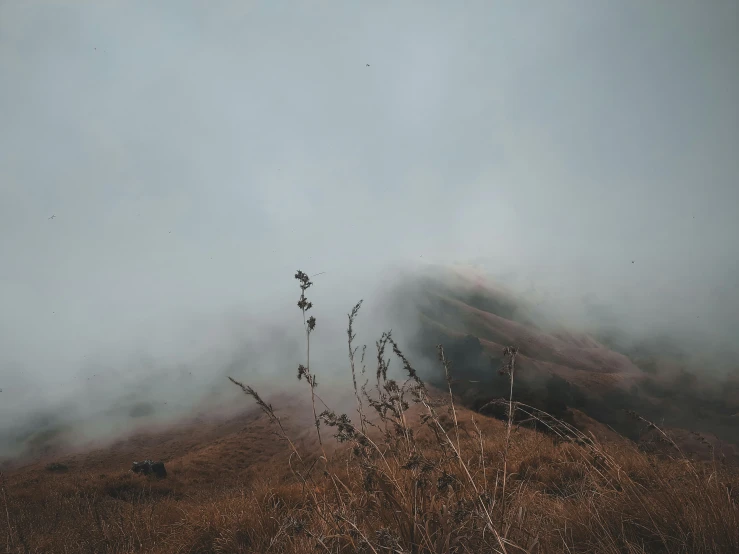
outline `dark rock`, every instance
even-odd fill
[[[165,478],[167,474],[165,466],[163,462],[155,462],[151,460],[146,460],[139,462],[133,462],[131,471],[145,475],[152,474],[159,478]]]

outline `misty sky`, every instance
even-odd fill
[[[388,263],[485,261],[489,267],[515,269],[569,293],[591,291],[606,301],[629,304],[645,322],[692,316],[715,325],[737,319],[739,266],[739,2],[721,2],[329,2],[0,0],[0,380],[25,375],[57,382],[73,374],[89,355],[122,359],[141,347],[167,352],[198,350],[218,334],[210,320],[295,309],[295,269],[327,273],[315,279],[317,295],[339,294],[331,309],[341,316],[374,285],[386,279]]]

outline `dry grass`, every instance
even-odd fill
[[[265,414],[253,426],[269,424],[283,441],[274,440],[274,454],[252,462],[240,472],[222,473],[220,463],[211,463],[204,471],[184,456],[168,465],[169,478],[160,481],[120,471],[103,475],[78,470],[19,473],[2,482],[2,543],[9,552],[160,552],[164,553],[249,552],[331,553],[602,552],[655,552],[718,553],[739,552],[739,476],[733,467],[690,461],[676,452],[674,457],[648,455],[625,441],[602,443],[536,409],[515,402],[514,372],[517,349],[506,349],[504,371],[511,381],[511,397],[502,400],[510,417],[504,423],[456,406],[451,387],[453,372],[440,347],[440,360],[448,377],[448,392],[427,389],[389,332],[376,341],[375,370],[369,380],[363,353],[354,346],[353,328],[360,304],[349,314],[348,342],[356,405],[356,415],[335,414],[318,395],[316,372],[310,365],[310,335],[316,327],[316,318],[306,318],[306,359],[297,372],[310,386],[309,410],[315,421],[298,429],[290,424],[250,386],[235,381]],[[302,314],[312,307],[305,297],[310,280],[300,272]],[[390,358],[399,359],[404,381],[391,379]],[[538,432],[515,424],[522,418],[534,419],[547,433]]]

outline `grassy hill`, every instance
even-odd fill
[[[40,451],[34,460],[8,469],[1,480],[0,540],[7,552],[164,553],[256,552],[305,553],[478,553],[482,552],[579,553],[723,553],[739,551],[739,470],[708,443],[712,456],[691,459],[672,435],[636,416],[638,424],[649,426],[642,445],[626,438],[587,413],[593,402],[644,377],[644,372],[627,357],[609,350],[590,337],[554,334],[503,298],[485,293],[472,304],[444,290],[421,290],[426,297],[423,315],[429,339],[443,338],[452,344],[439,352],[438,373],[427,383],[390,333],[379,336],[375,352],[365,352],[354,343],[355,310],[348,326],[348,366],[356,386],[346,391],[323,382],[321,370],[303,359],[298,381],[260,391],[238,381],[223,384],[246,393],[239,404],[181,419],[175,424],[145,426],[115,441],[74,451]],[[165,461],[168,474],[164,480],[129,472],[132,461],[147,458]],[[495,418],[465,407],[485,398],[493,402]],[[527,393],[562,415],[546,413],[522,399]],[[531,340],[517,350],[502,349],[521,337]],[[315,320],[308,319],[305,340],[309,340]],[[487,310],[507,311],[504,317]]]
[[[540,311],[525,298],[486,281],[473,273],[440,269],[417,282],[411,301],[420,321],[414,343],[416,352],[432,352],[437,344],[443,344],[452,363],[457,381],[455,388],[468,406],[476,409],[492,399],[507,395],[507,381],[497,373],[504,345],[516,345],[519,349],[515,394],[518,399],[566,419],[571,408],[581,410],[593,418],[616,429],[627,437],[638,440],[643,426],[626,412],[633,411],[681,432],[699,432],[729,456],[736,456],[739,437],[736,415],[739,410],[739,372],[711,378],[711,367],[697,364],[672,342],[662,339],[619,341],[617,333],[608,327],[594,327],[591,333],[573,332],[550,315]],[[443,374],[438,370],[425,376],[434,384],[443,383]]]

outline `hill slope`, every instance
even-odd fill
[[[521,354],[516,363],[514,399],[543,404],[557,418],[534,412],[533,421],[517,403],[503,405],[504,421],[465,409],[445,389],[445,381],[426,369],[440,387],[424,384],[406,363],[402,373],[386,374],[386,358],[397,346],[380,338],[376,383],[354,399],[354,392],[322,388],[316,411],[321,425],[315,425],[309,383],[269,396],[255,407],[257,396],[164,426],[143,414],[140,427],[122,438],[69,451],[39,449],[34,460],[7,466],[1,489],[5,515],[0,540],[9,552],[161,553],[260,552],[367,552],[465,553],[470,552],[686,552],[717,553],[739,551],[739,474],[734,466],[712,455],[709,463],[687,459],[655,440],[656,453],[646,452],[593,417],[618,411],[603,401],[627,403],[645,373],[626,356],[609,350],[592,337],[554,331],[529,307],[516,303],[504,292],[481,288],[447,287],[431,282],[415,298],[422,322],[417,348],[441,340],[455,363],[454,375],[461,398],[471,406],[507,392],[510,381],[494,372],[506,343],[521,342]],[[145,458],[165,461],[169,475],[163,479],[132,474],[131,463]]]
[[[3,482],[3,501],[8,510],[0,536],[8,552],[157,552],[341,552],[508,552],[521,549],[530,552],[729,552],[739,547],[737,494],[739,475],[727,468],[708,467],[644,455],[616,436],[604,444],[578,441],[563,428],[559,439],[515,425],[508,436],[505,423],[459,408],[448,412],[442,395],[429,390],[430,413],[423,404],[413,403],[402,417],[373,418],[379,428],[369,431],[374,447],[344,424],[344,446],[331,437],[337,428],[322,430],[329,463],[317,458],[320,449],[310,417],[308,399],[293,397],[272,398],[296,450],[277,438],[267,416],[250,408],[217,420],[184,422],[173,428],[138,433],[103,448],[61,456],[50,466],[47,459],[12,471]],[[132,458],[165,458],[169,475],[164,479],[137,476],[128,471]],[[400,425],[401,433],[383,433],[383,425]],[[432,414],[425,424],[420,414]]]
[[[493,398],[509,395],[507,380],[498,374],[504,346],[514,345],[519,348],[514,393],[515,398],[563,418],[572,407],[636,440],[640,438],[644,425],[627,414],[631,410],[673,428],[702,433],[706,439],[727,455],[736,456],[739,433],[735,420],[739,405],[739,374],[726,376],[720,381],[706,378],[708,367],[691,367],[689,360],[672,355],[674,351],[648,348],[639,344],[630,349],[614,350],[593,334],[572,331],[526,298],[487,281],[483,277],[468,270],[437,269],[427,274],[402,295],[416,312],[419,322],[413,349],[422,354],[434,352],[436,344],[442,344],[453,364],[456,390],[470,407],[478,408]],[[443,376],[438,363],[429,363],[428,379],[435,384],[443,384]]]

